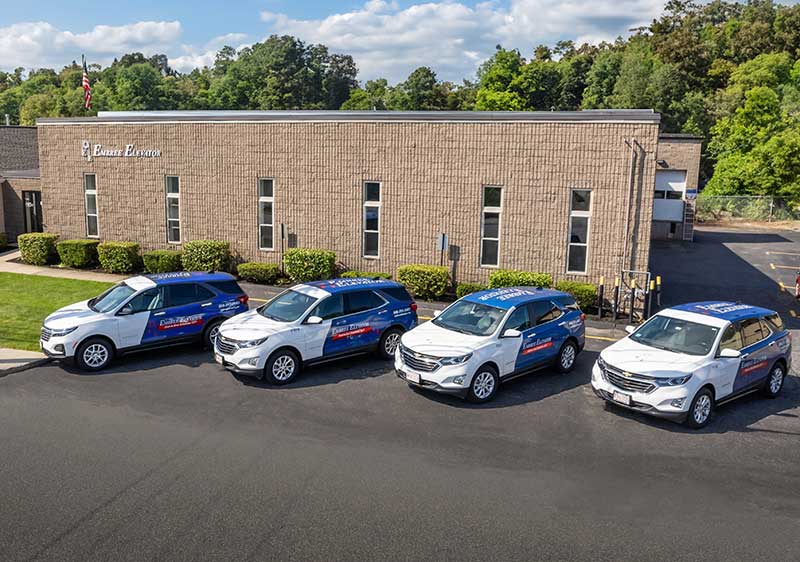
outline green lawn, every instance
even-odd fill
[[[112,284],[108,283],[9,273],[0,273],[0,347],[37,351],[40,330],[44,318],[58,308],[96,296]]]

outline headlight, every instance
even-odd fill
[[[51,337],[62,337],[71,333],[75,331],[79,327],[75,326],[76,327],[67,328],[59,330],[53,329],[49,329],[51,333]]]
[[[456,365],[464,363],[472,357],[473,353],[469,353],[461,356],[443,358],[439,361],[441,365]]]
[[[606,364],[602,357],[598,356],[597,363],[598,366],[601,371],[605,371],[606,367]]]
[[[242,349],[257,347],[267,341],[268,337],[263,338],[239,343],[239,348]]]
[[[680,386],[685,384],[691,379],[692,375],[689,374],[678,377],[668,378],[664,378],[656,379],[656,384],[661,387],[665,387]]]

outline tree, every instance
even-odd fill
[[[622,60],[622,53],[616,50],[607,49],[600,52],[595,59],[587,75],[585,88],[581,105],[581,109],[597,109],[609,107],[609,99],[614,91],[614,87],[618,77]]]
[[[556,63],[546,60],[535,60],[522,67],[520,74],[510,83],[509,91],[516,93],[523,102],[523,108],[531,110],[551,110],[557,107],[561,93],[561,75]]]

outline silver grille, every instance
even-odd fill
[[[633,392],[646,393],[652,392],[657,387],[652,381],[641,375],[634,374],[625,372],[607,364],[603,374],[608,382],[621,389]]]
[[[414,352],[406,348],[401,346],[400,351],[403,362],[415,371],[428,372],[432,372],[439,368],[438,358],[436,357]]]
[[[52,333],[51,330],[45,327],[42,327],[41,332],[41,336],[40,336],[42,341],[49,341],[51,337]]]
[[[225,355],[230,355],[235,353],[238,349],[238,345],[235,341],[224,338],[221,335],[216,338],[216,347],[219,352]]]

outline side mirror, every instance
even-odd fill
[[[315,316],[310,316],[306,321],[306,323],[312,325],[316,325],[320,324],[324,321],[321,317],[317,316],[313,315]]]
[[[515,329],[508,329],[503,333],[501,337],[506,338],[514,338],[521,337],[521,334],[522,335],[520,331]]]
[[[129,305],[125,305],[118,311],[117,315],[120,316],[124,316],[133,314],[133,310],[131,306]]]
[[[627,325],[625,326],[625,330],[628,334],[632,334],[636,329],[636,327],[632,325]]]
[[[441,313],[443,311],[437,310],[436,309],[433,313],[433,317],[438,317]]]
[[[729,358],[733,359],[741,357],[741,353],[739,350],[731,349],[724,349],[720,351],[719,357],[724,358]]]

